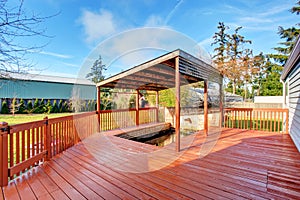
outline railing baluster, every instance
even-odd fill
[[[20,139],[19,130],[15,135],[16,139],[15,138],[15,143],[16,151],[15,149],[16,153],[16,160],[14,164],[14,165],[20,163]],[[18,174],[19,176],[19,173]]]
[[[8,184],[8,175],[9,177],[8,170],[8,148],[11,152],[12,150],[13,149],[9,149],[8,146],[9,144],[8,139],[10,132],[10,128],[6,122],[1,122],[0,125],[0,161],[1,159],[0,166],[0,187],[5,186]],[[1,197],[2,199],[2,196]]]
[[[279,132],[277,133],[283,132],[284,129],[288,130],[288,109],[271,109],[273,108],[268,109],[264,108],[260,109],[252,108],[229,108],[224,110],[224,123],[223,127],[230,128],[248,129],[253,130],[267,131],[274,132]],[[284,122],[286,123],[284,128]]]

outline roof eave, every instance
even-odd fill
[[[289,74],[300,60],[300,38],[298,35],[298,38],[294,47],[285,65],[281,76],[281,80],[285,81]]]

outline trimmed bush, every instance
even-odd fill
[[[32,113],[33,111],[33,107],[32,102],[30,99],[27,103],[26,112],[28,113]]]
[[[4,100],[2,103],[1,115],[2,114],[9,114],[9,108],[7,102]]]
[[[58,109],[60,114],[61,113],[63,112],[63,102],[62,98],[59,102]]]
[[[47,111],[46,104],[45,106],[44,99],[41,99],[39,109],[39,113],[46,113]]]
[[[51,111],[53,106],[52,105],[50,99],[46,102],[48,103],[45,105],[45,110],[47,114],[48,112],[48,115]]]
[[[33,113],[39,113],[40,111],[40,104],[38,99],[36,98],[34,102],[33,109]]]
[[[21,99],[19,103],[19,108],[17,112],[19,114],[24,114],[26,109],[25,104],[23,99]]]
[[[57,102],[55,99],[53,102],[51,113],[58,113],[59,111],[57,104]]]
[[[66,112],[70,112],[70,110],[69,105],[67,101],[64,101],[63,106],[63,110],[61,111]]]

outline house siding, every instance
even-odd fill
[[[289,112],[289,130],[291,137],[293,140],[299,151],[300,151],[300,62],[298,62],[295,68],[291,72],[288,77],[288,84],[289,88],[288,92],[289,96],[288,104]]]
[[[93,85],[85,85],[66,83],[43,82],[39,81],[15,80],[10,80],[0,79],[0,98],[14,98],[33,99],[37,98],[50,99],[70,99],[75,93],[77,98],[84,99],[82,100],[96,99],[96,87]]]

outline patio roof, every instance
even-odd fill
[[[222,82],[222,77],[218,70],[207,63],[179,49],[175,50],[175,51],[168,53],[127,70],[113,76],[97,84],[98,87],[117,88],[121,88],[141,90],[153,90],[157,91],[175,87],[175,58],[179,56],[179,71],[181,75],[180,80],[181,85],[193,83],[201,81],[206,80],[212,81],[221,84]]]

